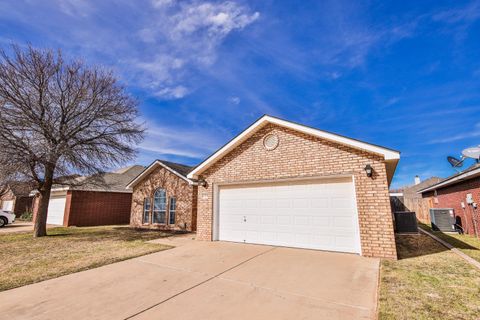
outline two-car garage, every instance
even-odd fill
[[[218,231],[216,236],[217,240],[273,245],[356,253],[360,253],[360,239],[353,181],[350,177],[291,181],[219,186],[216,195],[218,202],[215,215],[215,227]]]
[[[192,170],[187,177],[198,183],[197,240],[219,240],[354,253],[371,257],[396,258],[396,249],[389,195],[389,189],[400,155],[398,151],[266,115],[258,120]]]

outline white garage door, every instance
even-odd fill
[[[360,239],[353,184],[350,178],[282,183],[277,183],[236,186],[220,186],[218,196],[218,240],[272,245],[357,253],[360,253]]]
[[[47,224],[58,225],[63,225],[64,216],[66,200],[66,196],[60,196],[56,197],[51,197],[49,203],[47,220]]]
[[[3,201],[2,206],[2,210],[9,211],[13,211],[13,200],[5,200],[7,201]]]

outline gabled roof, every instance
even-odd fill
[[[126,187],[127,189],[131,189],[147,175],[153,171],[158,165],[164,168],[190,184],[197,184],[193,181],[187,177],[188,173],[194,168],[192,167],[181,164],[157,159],[144,170],[139,174],[132,180],[130,181]]]
[[[463,181],[475,178],[480,176],[480,163],[477,163],[463,171],[464,172],[457,173],[443,180],[438,183],[423,189],[419,190],[418,193],[423,193],[439,189],[460,183]]]
[[[71,181],[69,186],[69,180],[65,180],[65,185],[57,185],[53,186],[52,191],[62,191],[71,190],[86,191],[109,192],[121,192],[125,193],[132,192],[125,189],[127,184],[135,177],[143,171],[144,171],[145,167],[140,165],[135,165],[128,167],[119,169],[112,172],[101,173],[97,175],[89,176],[76,176]]]
[[[28,196],[33,189],[34,184],[32,182],[20,181],[11,181],[4,184],[6,185],[0,186],[0,194],[7,191],[8,190],[10,190],[15,197],[24,196]]]
[[[273,124],[284,127],[310,135],[365,151],[377,154],[383,156],[387,163],[387,168],[388,182],[390,183],[400,157],[400,152],[395,150],[354,139],[326,131],[321,130],[296,123],[267,115],[264,115],[233,139],[214,153],[189,173],[188,178],[194,179],[198,178],[200,174],[236,147],[242,143],[267,124]]]

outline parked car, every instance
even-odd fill
[[[0,210],[0,227],[3,227],[7,225],[8,224],[12,224],[15,220],[15,215],[14,213],[10,211]]]

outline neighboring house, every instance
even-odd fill
[[[480,164],[476,164],[461,172],[453,175],[443,180],[438,183],[418,191],[426,201],[430,204],[431,208],[444,209],[452,209],[455,218],[462,226],[466,233],[473,235],[480,232],[480,218],[479,220],[480,209],[477,207],[480,202]],[[477,230],[474,229],[476,225]]]
[[[389,196],[389,187],[401,154],[397,151],[269,116],[263,116],[240,134],[191,171],[186,177],[198,181],[198,203],[197,240],[219,240],[324,250],[355,253],[371,257],[397,258]]]
[[[130,225],[139,228],[150,228],[166,230],[175,230],[196,231],[197,207],[197,183],[187,178],[187,174],[194,168],[188,166],[161,160],[156,160],[126,187],[133,190]]]
[[[432,177],[424,181],[420,181],[420,177],[416,176],[413,185],[408,186],[395,190],[391,190],[392,210],[395,211],[404,211],[415,212],[418,220],[424,223],[430,223],[430,215],[429,210],[431,206],[428,200],[423,198],[421,194],[417,192],[441,181],[442,179],[438,177]]]
[[[0,188],[0,208],[7,211],[11,211],[15,213],[16,217],[18,217],[27,212],[31,211],[33,203],[33,197],[29,194],[32,190],[32,184],[27,182],[9,182],[2,188]]]
[[[47,219],[47,224],[69,226],[91,226],[121,224],[128,224],[130,219],[130,211],[132,195],[131,190],[125,189],[128,183],[141,172],[145,169],[143,166],[135,165],[109,173],[105,173],[92,177],[78,177],[73,180],[70,186],[54,186],[51,191]],[[35,220],[38,204],[38,199],[34,206],[34,218]]]

